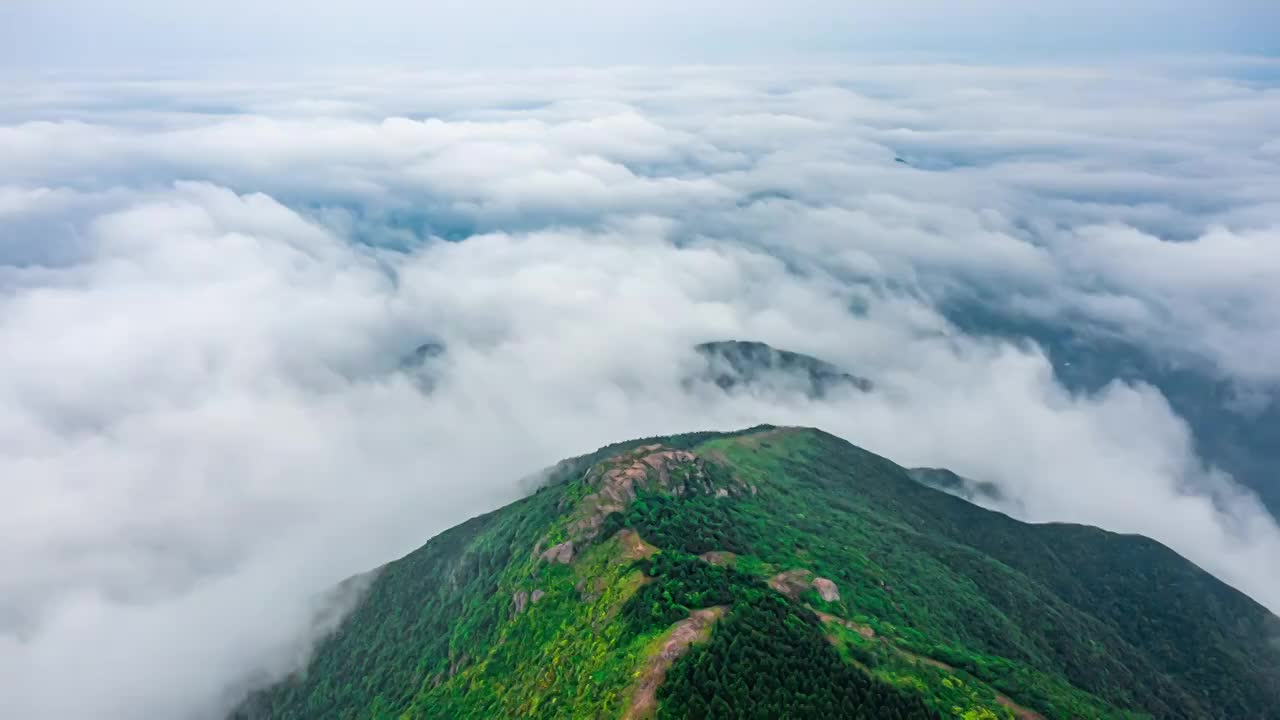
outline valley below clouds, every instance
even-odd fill
[[[521,496],[538,468],[625,438],[766,424],[816,426],[907,466],[944,467],[1002,490],[998,509],[1030,522],[1074,522],[1153,537],[1274,611],[1280,611],[1280,479],[1272,469],[1280,398],[1280,63],[1223,58],[1107,67],[915,65],[630,68],[430,73],[382,69],[289,75],[5,77],[0,125],[0,510],[0,716],[220,718],[249,690],[286,676],[354,598],[334,586],[410,551],[441,530]],[[687,381],[702,361],[697,344],[749,339],[820,358],[871,383],[819,395]]]

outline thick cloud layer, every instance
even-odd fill
[[[1273,404],[1280,381],[1280,188],[1277,184],[1280,93],[1256,77],[1276,70],[1267,61],[1112,70],[878,66],[840,70],[579,70],[446,76],[388,72],[284,81],[10,82],[0,123],[0,544],[0,716],[216,718],[250,684],[288,672],[334,615],[316,620],[321,594],[341,580],[410,550],[439,530],[519,495],[516,478],[565,456],[628,437],[763,423],[817,425],[905,464],[941,466],[1000,485],[1022,518],[1088,522],[1157,538],[1273,609],[1280,609],[1280,529],[1252,495],[1196,456],[1189,429],[1152,386],[1117,382],[1091,393],[1069,393],[1039,348],[965,334],[948,320],[947,304],[979,297],[1020,318],[1133,341],[1153,354],[1232,383],[1253,413]],[[750,338],[823,357],[875,382],[875,391],[813,399],[685,386],[699,341]],[[421,366],[406,361],[427,341],[447,349]]]

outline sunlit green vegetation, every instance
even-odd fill
[[[374,718],[619,717],[630,705],[639,679],[674,625],[699,608],[726,608],[706,639],[675,660],[658,690],[657,716],[706,718],[799,717],[1004,719],[1018,706],[1050,718],[1280,718],[1280,652],[1271,643],[1280,630],[1264,609],[1155,542],[1074,525],[1029,526],[915,483],[899,466],[818,431],[762,429],[731,435],[707,433],[624,443],[562,464],[537,494],[442,534],[414,553],[383,568],[360,606],[320,648],[306,673],[255,697],[238,712],[244,718]],[[595,491],[584,471],[607,458],[656,442],[697,453],[700,471],[721,493],[681,484],[695,475],[693,467],[674,469],[670,488],[642,482],[632,503],[607,516],[593,539],[575,531],[575,508]],[[576,541],[570,564],[541,560],[536,551],[567,539]],[[816,576],[834,581],[840,598],[825,602],[807,581]],[[768,585],[774,574],[795,570],[796,585],[784,595]],[[717,565],[696,555],[719,550]]]

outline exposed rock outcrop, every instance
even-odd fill
[[[720,566],[732,566],[738,557],[734,553],[727,551],[714,550],[705,552],[699,555],[700,559],[710,564]]]
[[[549,562],[557,562],[563,564],[567,564],[571,563],[574,557],[575,548],[573,541],[566,541],[553,546],[541,553],[542,560]]]
[[[685,450],[665,448],[658,443],[638,447],[593,465],[584,474],[580,482],[593,491],[580,498],[573,507],[572,514],[566,526],[568,539],[544,549],[552,540],[547,536],[539,540],[533,550],[533,555],[548,563],[571,564],[580,550],[598,537],[605,519],[612,513],[625,511],[642,490],[680,496],[691,494],[726,498],[750,492],[749,486],[725,473],[718,473],[696,454]],[[625,558],[635,560],[651,557],[657,550],[629,528],[620,530],[617,535]],[[587,599],[595,594],[594,589],[584,586],[578,590]]]
[[[813,580],[812,584],[815,589],[824,602],[834,602],[840,599],[838,589],[834,582],[826,578],[818,577]]]
[[[623,529],[616,535],[622,550],[622,556],[627,560],[638,560],[648,558],[657,553],[657,548],[647,542],[637,533],[631,529]]]
[[[513,605],[514,613],[517,614],[522,613],[526,607],[529,599],[529,594],[525,591],[521,590],[514,593],[513,598]]]
[[[573,539],[589,540],[596,537],[604,520],[610,513],[623,511],[636,499],[639,488],[664,491],[679,497],[691,492],[726,497],[747,492],[747,486],[736,481],[718,487],[702,458],[689,451],[663,448],[659,443],[643,446],[593,466],[584,475],[584,482],[597,490],[583,497],[577,504],[576,519],[568,526]]]
[[[775,590],[793,599],[798,599],[800,595],[811,586],[812,571],[803,569],[794,569],[777,574],[769,580],[769,586]]]
[[[530,602],[536,604],[540,599],[546,595],[545,591],[538,589],[532,592],[532,594],[530,597]]]

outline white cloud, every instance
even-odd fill
[[[216,717],[246,681],[286,669],[302,650],[317,591],[415,547],[435,532],[517,495],[515,480],[540,465],[626,437],[765,423],[818,425],[907,464],[942,465],[1002,484],[1031,520],[1076,520],[1154,536],[1272,608],[1280,608],[1280,532],[1257,501],[1195,457],[1187,428],[1150,386],[1115,384],[1088,396],[1065,392],[1040,353],[958,333],[938,310],[952,292],[1000,292],[1030,316],[1118,325],[1138,341],[1269,393],[1279,379],[1276,282],[1280,188],[1258,183],[1276,161],[1260,151],[1278,129],[1273,92],[1176,70],[1100,74],[1091,70],[871,66],[807,71],[712,68],[535,71],[508,75],[352,74],[339,83],[218,80],[194,87],[174,82],[14,82],[0,137],[0,455],[0,675],[11,679],[0,699],[3,716]],[[697,341],[752,338],[827,358],[877,382],[874,394],[816,402],[682,389]],[[399,363],[428,338],[447,344],[429,395]],[[1160,109],[1160,119],[1125,111],[1135,96]],[[87,680],[65,693],[67,673]]]

